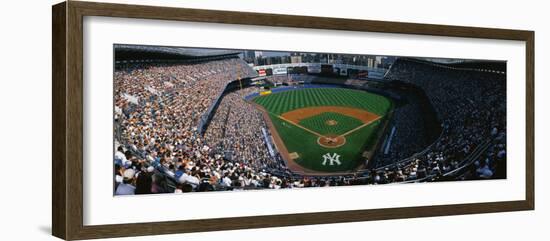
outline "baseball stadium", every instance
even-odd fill
[[[506,179],[506,62],[502,61],[338,54],[148,46],[117,44],[113,46],[115,52],[113,83],[114,195],[122,195],[296,188],[379,184],[498,179]]]

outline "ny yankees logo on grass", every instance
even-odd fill
[[[327,153],[323,155],[323,159],[322,165],[326,165],[327,161],[328,161],[330,166],[333,166],[336,162],[336,165],[341,165],[341,163],[339,159],[340,157],[341,156],[336,153],[333,153],[332,155],[329,153]]]

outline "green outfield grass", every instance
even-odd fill
[[[354,107],[366,110],[381,116],[386,114],[391,105],[390,100],[383,96],[363,91],[341,88],[311,88],[309,89],[301,89],[282,92],[255,98],[254,101],[263,106],[272,113],[279,115],[292,110],[306,107],[321,106],[339,106]]]
[[[357,167],[363,160],[362,155],[363,151],[376,143],[376,134],[386,120],[385,115],[392,109],[392,103],[386,97],[363,91],[340,88],[313,88],[309,89],[300,89],[277,93],[265,96],[256,97],[253,101],[262,106],[267,110],[276,130],[290,153],[296,152],[299,156],[295,162],[310,170],[326,172],[338,172],[351,170]],[[351,107],[365,110],[383,117],[345,136],[347,142],[342,146],[335,148],[326,148],[319,145],[317,136],[280,118],[279,115],[296,109],[317,106],[338,106]],[[318,115],[310,117],[300,121],[299,125],[323,135],[340,135],[364,124],[360,120],[339,113],[325,112]],[[335,153],[339,155],[340,165],[321,165],[327,153],[331,155]],[[327,120],[334,120],[338,124],[327,125]]]

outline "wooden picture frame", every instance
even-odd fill
[[[530,31],[407,23],[315,17],[203,10],[87,2],[68,1],[52,6],[52,105],[52,232],[54,236],[68,240],[193,232],[317,224],[422,217],[528,210],[534,210],[534,32]],[[83,64],[83,16],[99,16],[218,23],[306,28],[441,36],[524,41],[526,45],[525,53],[526,67],[526,147],[525,200],[467,204],[428,206],[295,214],[210,219],[145,223],[87,226],[83,224]]]

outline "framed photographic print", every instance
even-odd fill
[[[251,13],[69,1],[53,6],[53,101],[52,225],[53,235],[68,240],[344,222],[527,210],[534,210],[534,32],[530,31]]]

